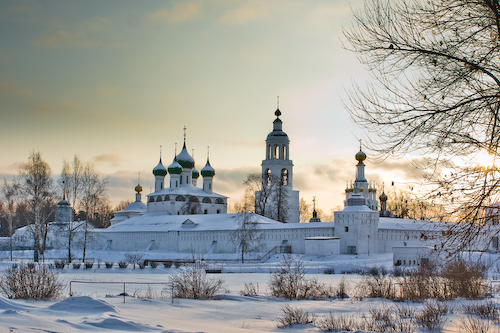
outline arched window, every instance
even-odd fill
[[[272,154],[272,150],[271,145],[268,145],[267,153],[266,155],[266,159],[271,159]]]
[[[198,198],[194,196],[190,196],[189,199],[190,202],[199,202],[199,199]]]
[[[207,197],[205,197],[202,199],[202,203],[212,203],[211,199]]]
[[[158,196],[156,200],[156,202],[160,202],[163,201],[161,196]]]
[[[186,201],[184,196],[180,195],[177,195],[175,199],[175,201],[179,201],[183,202]]]
[[[274,147],[273,153],[273,157],[274,159],[278,159],[279,157],[279,145],[275,144]]]
[[[148,202],[154,202],[154,197],[150,196],[152,197],[149,197]]]
[[[288,170],[284,168],[284,169],[281,170],[281,185],[286,186],[288,185]]]
[[[268,169],[266,169],[264,176],[264,183],[266,186],[270,186],[271,184],[271,171]]]
[[[224,204],[224,200],[220,198],[218,198],[215,200],[215,204]]]
[[[169,195],[166,195],[164,199],[164,201],[169,201],[170,199]]]
[[[284,145],[282,146],[281,157],[282,159],[286,159],[286,145]]]

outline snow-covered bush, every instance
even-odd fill
[[[122,268],[127,268],[128,266],[128,262],[124,261],[119,261],[121,262],[118,262],[119,267]]]
[[[112,268],[114,264],[114,262],[105,262],[106,269],[107,268]]]
[[[157,268],[158,264],[158,262],[155,262],[153,261],[149,263],[152,269],[153,268]]]
[[[490,325],[490,321],[488,320],[483,320],[472,315],[468,315],[465,317],[463,317],[459,319],[459,324],[460,332],[463,333],[488,333],[489,331]]]
[[[279,261],[275,272],[271,273],[270,279],[268,283],[268,287],[270,291],[271,296],[278,297],[282,297],[288,299],[304,299],[334,296],[335,292],[332,288],[327,286],[316,279],[305,279],[306,270],[303,261],[299,258],[295,260],[291,255],[286,255]]]
[[[65,266],[66,262],[63,260],[55,260],[54,263],[55,267],[59,269],[63,269]]]
[[[259,288],[258,281],[255,285],[251,282],[247,283],[246,281],[244,284],[244,289],[240,291],[240,295],[243,296],[258,296],[259,294]]]
[[[293,308],[288,304],[280,308],[283,313],[282,316],[278,317],[277,320],[278,324],[277,325],[278,328],[290,327],[296,324],[309,324],[315,322],[315,314],[311,313],[304,309],[298,308]]]
[[[44,267],[38,267],[34,265],[27,265],[21,264],[21,265],[7,269],[0,279],[0,288],[8,298],[27,299],[35,299],[56,298],[60,296],[61,292],[64,287],[63,283],[59,281],[59,274]]]
[[[499,307],[497,304],[491,301],[487,301],[485,302],[471,302],[465,303],[462,307],[462,311],[467,314],[474,315],[480,318],[494,320],[492,321],[498,322],[500,318]]]
[[[173,293],[173,297],[180,298],[208,299],[216,297],[220,292],[224,290],[225,281],[221,278],[210,277],[206,274],[205,269],[196,265],[183,266],[181,272],[170,276],[170,282],[172,285]]]
[[[139,265],[143,256],[144,255],[136,252],[130,252],[125,254],[125,261],[133,265],[133,269],[137,268],[136,267],[136,265]]]
[[[94,263],[92,262],[87,261],[86,263],[85,261],[85,268],[87,269],[91,269],[93,267]]]
[[[81,263],[73,263],[73,268],[76,269],[80,269],[81,265]]]
[[[448,312],[448,307],[444,303],[432,302],[425,302],[423,309],[415,314],[415,324],[426,329],[429,331],[441,331],[444,325],[444,321],[445,317]]]

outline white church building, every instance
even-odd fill
[[[278,218],[272,209],[265,212],[264,216],[257,214],[227,214],[227,197],[213,192],[215,171],[207,159],[205,167],[201,171],[203,186],[198,188],[199,174],[195,167],[195,160],[187,153],[185,137],[183,149],[174,159],[171,165],[165,168],[161,160],[153,170],[155,181],[155,191],[147,196],[147,204],[141,201],[141,185],[136,186],[136,201],[116,213],[109,228],[95,231],[95,247],[113,250],[138,251],[155,250],[203,254],[236,253],[240,250],[233,236],[244,223],[251,223],[261,235],[259,253],[267,253],[271,251],[283,251],[300,254],[319,255],[346,254],[363,254],[391,252],[394,246],[417,246],[427,245],[442,233],[443,228],[427,221],[406,220],[381,216],[375,186],[366,180],[364,162],[368,156],[360,150],[355,156],[356,164],[356,181],[346,188],[344,209],[334,213],[334,222],[320,222],[318,218],[312,218],[309,223],[299,223],[299,191],[293,189],[293,163],[290,157],[290,141],[284,130],[279,108],[275,113],[276,118],[273,123],[273,129],[267,137],[265,144],[265,158],[262,162],[262,189],[256,193],[256,202],[271,183],[271,178],[279,179],[275,188],[286,192],[285,215]],[[279,205],[271,194],[267,206],[276,209]],[[380,207],[385,208],[386,195],[382,193]],[[165,187],[167,174],[169,177],[169,186]]]

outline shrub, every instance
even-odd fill
[[[325,274],[335,274],[335,272],[334,267],[328,267],[330,268],[326,268],[323,272]]]
[[[0,279],[0,287],[8,298],[25,299],[37,299],[54,298],[59,297],[64,286],[64,284],[58,280],[59,276],[58,273],[56,273],[43,267],[41,268],[34,265],[23,265],[23,264],[15,268],[8,268]]]
[[[490,301],[482,303],[476,302],[471,302],[467,303],[462,306],[462,311],[468,314],[474,315],[481,318],[485,319],[489,319],[494,321],[498,321],[500,317],[499,314],[499,309],[496,303]]]
[[[126,268],[128,267],[128,263],[125,261],[122,261],[118,262],[119,267],[122,268]]]
[[[81,265],[81,263],[73,263],[73,268],[76,269],[80,269]]]
[[[307,310],[299,308],[293,308],[288,304],[281,308],[283,315],[277,318],[278,323],[276,327],[282,328],[286,327],[290,327],[296,324],[307,324],[315,322],[315,315],[308,312]]]
[[[93,267],[94,263],[92,262],[85,262],[85,268],[87,269],[91,269]]]
[[[364,330],[366,326],[362,321],[356,317],[343,314],[338,316],[334,315],[334,313],[330,311],[328,315],[320,319],[316,320],[316,325],[320,330],[324,332],[328,332],[351,331]]]
[[[181,272],[170,276],[170,281],[173,287],[173,297],[180,298],[209,299],[214,298],[224,287],[224,280],[221,278],[212,278],[208,276],[203,268],[193,265],[189,266],[183,267]]]
[[[338,285],[336,290],[335,291],[335,296],[338,298],[343,299],[348,298],[347,292],[348,286],[347,281],[346,283],[345,277],[342,277],[342,278]]]
[[[170,268],[172,266],[172,262],[170,261],[165,262],[163,263],[165,268]]]
[[[447,264],[444,269],[442,275],[447,281],[452,298],[461,297],[472,299],[484,298],[484,288],[485,268],[481,265],[472,263],[468,263],[463,260],[456,260]]]
[[[133,269],[137,268],[136,267],[136,265],[140,265],[139,264],[143,256],[144,255],[136,252],[125,253],[125,261],[133,265]]]
[[[30,262],[27,264],[28,268],[33,269],[37,266],[36,265],[34,262]]]
[[[240,295],[243,296],[258,296],[259,294],[259,287],[258,283],[254,284],[252,282],[248,283],[245,282],[244,285],[244,289],[240,291]]]
[[[65,262],[64,260],[58,260],[54,261],[54,263],[55,267],[59,269],[63,269],[64,268],[66,263]]]
[[[177,261],[175,263],[174,261],[174,265],[177,269],[178,268],[182,266],[182,263]]]
[[[444,323],[443,323],[445,315],[448,313],[448,309],[446,305],[435,302],[425,302],[423,309],[415,314],[415,323],[419,326],[424,328],[430,331],[437,330],[442,330]]]
[[[155,261],[149,263],[152,269],[153,268],[157,268],[158,264],[158,262],[153,262]]]
[[[320,283],[315,279],[306,279],[305,276],[306,271],[302,260],[300,259],[294,261],[292,256],[283,256],[275,272],[271,274],[270,281],[268,282],[268,286],[271,296],[278,297],[282,297],[288,299],[303,299],[325,297],[333,296],[334,292],[331,288],[327,288],[324,284]]]
[[[105,262],[106,269],[107,268],[112,268],[114,264],[114,262]]]
[[[140,269],[145,269],[146,266],[144,262],[139,262],[138,264]]]
[[[463,333],[487,333],[489,330],[489,320],[482,320],[474,316],[470,315],[469,315],[464,318],[463,317],[459,319],[459,324],[460,332]]]

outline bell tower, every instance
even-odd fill
[[[299,223],[299,192],[293,189],[293,163],[289,156],[289,147],[290,141],[287,134],[282,129],[283,122],[280,118],[281,114],[278,103],[278,107],[275,113],[276,118],[273,122],[273,131],[269,133],[266,139],[266,149],[265,160],[262,161],[262,189],[256,193],[256,213],[275,219],[282,222],[295,223]],[[265,201],[264,205],[258,201]]]

